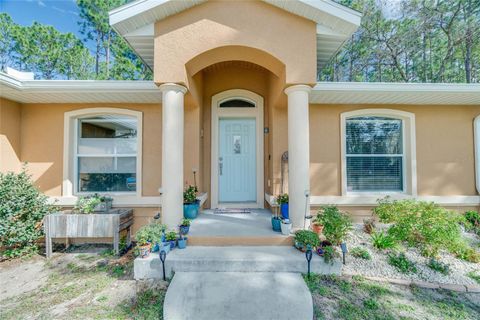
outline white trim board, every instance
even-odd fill
[[[377,200],[383,198],[380,196],[310,196],[310,206],[336,205],[341,206],[367,206],[369,207],[378,205]],[[480,206],[480,196],[463,196],[459,195],[449,196],[415,196],[417,197],[406,195],[390,195],[391,200],[415,199],[421,201],[434,202],[439,205],[446,206]],[[269,205],[273,207],[277,206],[274,195],[265,194],[265,199]]]
[[[225,203],[219,204],[223,207],[232,207],[239,208],[244,207],[253,208],[264,208],[264,135],[263,131],[264,125],[263,113],[264,107],[264,102],[263,97],[253,92],[242,89],[232,89],[217,94],[212,97],[211,137],[211,208],[219,208],[218,195],[218,142],[219,144],[218,134],[219,118],[242,118],[247,117],[256,119],[256,146],[257,190],[256,203]],[[220,103],[235,99],[242,99],[254,103],[256,108],[219,108]]]
[[[474,123],[474,134],[475,156],[475,161],[476,181],[476,188],[478,193],[480,194],[480,115],[479,115],[475,118]]]
[[[152,207],[157,208],[161,207],[161,196],[142,196],[140,197],[123,195],[125,196],[112,196],[113,200],[113,207]],[[57,206],[74,206],[79,198],[76,196],[49,196],[49,202]]]

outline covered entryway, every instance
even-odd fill
[[[211,178],[212,208],[226,208],[230,207],[241,208],[263,208],[263,193],[264,168],[263,155],[264,151],[263,142],[263,99],[259,94],[243,89],[231,89],[212,96],[212,130],[211,143],[212,147],[211,164]]]

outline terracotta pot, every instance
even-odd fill
[[[147,244],[139,247],[139,254],[141,258],[147,258],[150,254],[150,252],[151,244]]]
[[[312,226],[312,231],[313,231],[319,235],[322,233],[324,226],[320,224],[313,223]]]

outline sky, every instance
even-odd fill
[[[5,12],[9,14],[15,23],[22,25],[31,25],[35,21],[45,24],[54,26],[58,30],[64,33],[71,32],[75,34],[79,39],[83,39],[83,36],[79,33],[80,28],[78,24],[79,18],[79,11],[75,0],[0,0],[0,12]]]

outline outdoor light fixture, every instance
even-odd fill
[[[307,275],[309,279],[310,277],[310,265],[312,257],[312,251],[311,249],[307,249],[305,254],[307,262],[308,268]]]
[[[312,216],[310,215],[308,203],[309,199],[309,190],[305,190],[305,194],[304,192],[306,198],[305,202],[305,206],[304,223],[304,229],[306,229],[306,220],[308,220],[312,219]]]
[[[343,259],[343,264],[345,264],[345,258],[347,251],[348,253],[347,244],[345,243],[346,242],[340,244],[340,246],[342,251]]]
[[[163,280],[166,281],[165,266],[166,252],[162,249],[159,254],[161,262],[162,262],[163,276]]]

